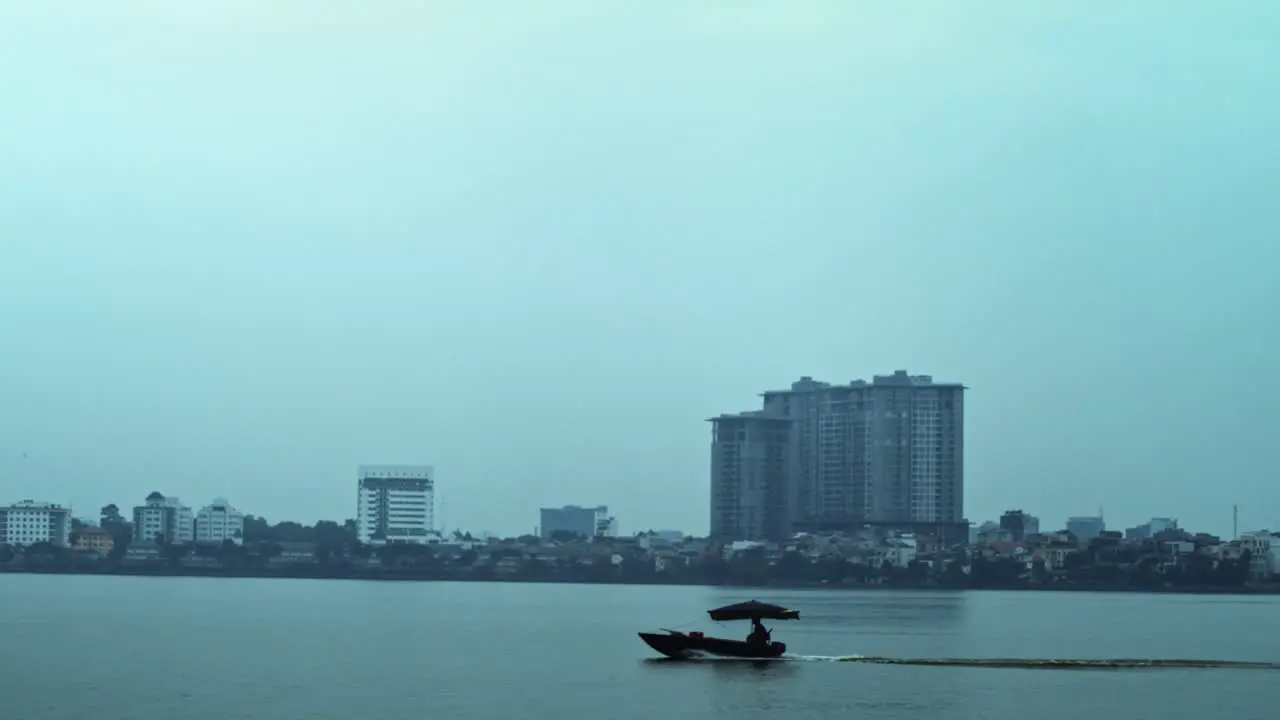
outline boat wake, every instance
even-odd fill
[[[782,659],[800,662],[838,662],[889,665],[1037,669],[1112,670],[1127,669],[1235,669],[1280,670],[1280,662],[1263,662],[1199,659],[1149,659],[1127,658],[1087,659],[1013,658],[904,658],[851,655],[843,656],[784,655]]]

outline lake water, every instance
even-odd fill
[[[1033,717],[1042,720],[1093,718],[1227,719],[1274,718],[1280,703],[1280,671],[1244,669],[1023,669],[873,665],[828,660],[853,655],[916,658],[1189,658],[1280,662],[1280,598],[1023,592],[741,591],[721,588],[473,583],[425,583],[0,575],[0,717],[18,720],[234,720],[583,719],[812,719],[845,716],[869,719]],[[770,624],[798,660],[762,664],[721,661],[694,663],[655,662],[636,631],[681,625],[743,637],[749,628],[705,623],[705,608],[756,596],[801,609],[801,621]]]

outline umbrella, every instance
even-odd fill
[[[786,620],[791,619],[799,619],[799,612],[776,605],[755,600],[738,603],[710,610],[708,612],[712,620],[718,622],[725,621],[755,619]]]

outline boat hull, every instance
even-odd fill
[[[756,645],[744,641],[701,636],[694,636],[674,631],[668,631],[664,633],[638,633],[642,640],[654,650],[667,657],[677,659],[691,659],[707,655],[719,657],[751,659],[775,659],[786,653],[786,644],[778,642],[772,642],[766,645]]]

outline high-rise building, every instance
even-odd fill
[[[838,386],[804,377],[786,390],[764,392],[762,410],[713,418],[712,528],[721,538],[756,532],[767,538],[799,529],[853,529],[867,524],[935,530],[962,541],[967,534],[963,513],[963,384],[935,383],[931,377],[900,372]],[[766,445],[771,458],[785,454],[785,469],[778,471],[776,459],[760,466]],[[747,476],[757,477],[754,497],[748,491]],[[778,439],[782,421],[788,421],[785,441]],[[749,447],[748,460],[732,460]],[[759,466],[751,474],[745,471],[753,462]],[[768,493],[760,488],[768,477]]]
[[[25,500],[5,506],[0,506],[0,543],[16,546],[27,546],[38,543],[47,542],[60,547],[68,547],[70,543],[71,517],[69,508],[53,503]]]
[[[360,542],[373,545],[400,543],[424,544],[430,542],[434,534],[434,471],[431,466],[415,465],[361,465],[358,470],[357,534]]]
[[[225,498],[217,498],[209,505],[202,508],[195,516],[194,536],[196,544],[222,544],[229,540],[238,545],[244,543],[244,514],[232,507]]]
[[[612,537],[616,535],[617,526],[614,518],[609,515],[607,506],[584,507],[573,505],[569,505],[558,508],[540,508],[540,519],[539,534],[542,539],[551,539],[556,532],[573,534],[582,538],[601,537]]]
[[[133,541],[140,544],[146,543],[188,544],[194,542],[194,516],[191,509],[182,504],[178,497],[167,497],[157,491],[149,494],[143,504],[134,508],[133,517]]]
[[[770,416],[760,412],[722,415],[713,419],[713,436],[711,466],[711,537],[729,540],[782,539],[790,530],[795,488],[789,483],[789,437],[794,422],[789,418]]]

